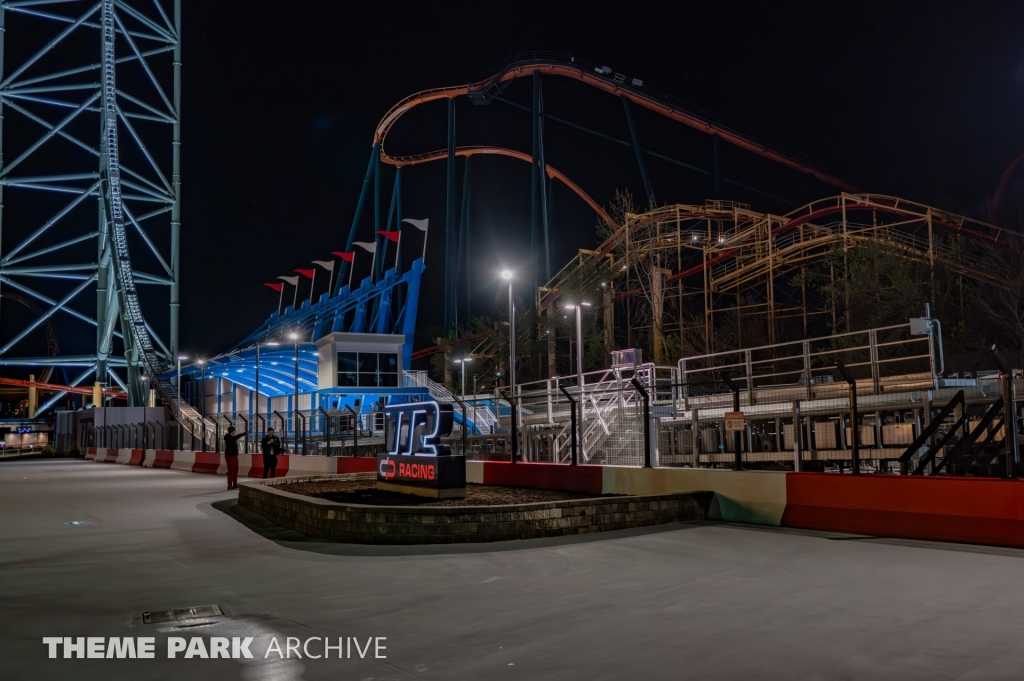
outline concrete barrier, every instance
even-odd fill
[[[90,447],[87,451],[86,460],[104,463],[118,463],[149,468],[166,469],[207,474],[226,475],[227,468],[224,455],[220,453],[184,450],[124,449],[114,449]],[[277,477],[289,477],[346,473],[374,472],[377,459],[369,457],[335,457],[279,455],[276,469]],[[263,473],[263,456],[258,454],[241,454],[239,458],[239,476],[261,478]]]
[[[673,494],[709,491],[715,494],[709,514],[714,519],[779,526],[786,507],[786,474],[782,472],[752,471],[737,472],[724,469],[660,468],[649,469],[628,467],[586,465],[573,467],[565,465],[540,463],[478,462],[467,462],[467,482],[482,484],[567,490],[599,494],[620,494],[638,496]]]
[[[645,496],[709,491],[715,493],[707,517],[727,521],[902,538],[947,541],[1024,548],[1024,481],[1006,481],[997,479],[818,473],[797,473],[681,468],[645,468],[469,461],[465,477],[469,483],[568,490],[600,494]],[[223,454],[205,452],[88,448],[86,460],[223,475],[226,471]],[[278,477],[298,477],[375,471],[376,459],[368,457],[279,456]],[[245,453],[239,457],[239,476],[262,478],[262,455]]]
[[[789,527],[895,537],[1005,546],[1024,548],[1024,481],[981,478],[864,475],[859,476],[813,473],[787,475],[787,503],[782,525]]]

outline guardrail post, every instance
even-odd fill
[[[630,380],[633,386],[641,396],[643,403],[644,435],[644,468],[652,468],[651,445],[650,412],[649,405],[649,396],[647,392],[640,381],[635,376]]]
[[[326,455],[330,456],[331,429],[330,416],[322,407],[318,406],[317,409],[321,412],[322,425],[323,423],[322,429],[324,433],[325,443]]]
[[[578,465],[577,443],[577,439],[580,435],[577,430],[576,403],[572,398],[564,385],[558,387],[570,403],[570,429],[571,435],[570,439],[571,445],[571,465],[575,466]]]
[[[1020,461],[1019,442],[1017,428],[1017,416],[1016,409],[1014,383],[1012,374],[1007,374],[1004,378],[1003,393],[1004,415],[1004,439],[1007,448],[1005,477],[1010,478],[1016,477],[1017,471]]]
[[[740,412],[740,387],[724,372],[720,374],[723,381],[733,393],[733,412]],[[734,431],[734,470],[742,470],[742,431]]]
[[[351,407],[346,405],[345,410],[349,412],[353,417],[353,456],[358,456],[358,434],[359,430],[358,415]],[[342,456],[343,454],[343,440],[342,442]]]
[[[754,405],[755,403],[753,378],[752,361],[751,351],[749,349],[745,351],[745,360],[746,382],[748,394],[748,405]]]
[[[699,409],[695,408],[691,412],[692,430],[692,442],[694,454],[694,468],[699,467],[701,448],[699,413]]]
[[[686,368],[686,359],[680,359],[679,364],[679,381],[681,385],[680,388],[682,393],[683,403],[683,411],[689,410],[689,403],[688,384]]]
[[[852,471],[855,475],[860,473],[859,440],[858,410],[857,403],[857,391],[856,382],[854,378],[847,369],[843,361],[839,360],[836,367],[848,384],[852,440],[851,454],[852,460]]]
[[[465,403],[458,398],[453,396],[453,398],[459,405],[462,409],[463,419],[462,417],[461,435],[462,455],[467,457],[467,407]]]
[[[801,413],[799,401],[794,401],[792,409],[793,413],[793,428],[794,438],[793,436],[794,468],[794,472],[801,472],[802,468],[801,430]]]
[[[501,395],[509,402],[510,408],[510,426],[511,448],[511,463],[517,463],[519,450],[518,443],[518,430],[517,407],[512,397],[505,390],[500,390]]]
[[[869,333],[870,359],[871,371],[873,386],[873,394],[880,394],[880,382],[878,356],[876,331],[872,329]]]
[[[804,379],[806,387],[806,399],[809,400],[813,399],[812,386],[812,378],[809,341],[802,341]]]

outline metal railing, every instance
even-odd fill
[[[461,399],[442,385],[435,382],[430,379],[427,371],[404,371],[404,386],[426,388],[431,397],[441,402],[462,403]],[[485,404],[480,404],[480,400],[476,399],[466,400],[468,407],[468,419],[471,433],[478,434],[491,433],[498,424],[498,420],[491,408]],[[458,416],[461,420],[461,411],[457,410]]]

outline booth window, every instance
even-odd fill
[[[338,387],[399,387],[398,357],[397,353],[351,352],[338,352]]]

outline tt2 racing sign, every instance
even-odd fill
[[[384,408],[387,452],[377,455],[377,481],[391,485],[419,487],[435,489],[465,488],[465,457],[452,455],[450,447],[441,443],[441,438],[449,436],[453,428],[454,414],[452,405],[433,401],[389,405]]]

